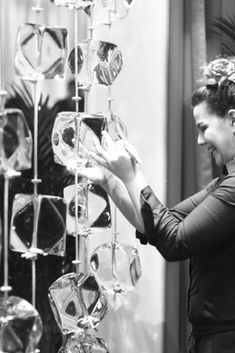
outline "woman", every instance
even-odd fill
[[[167,261],[177,261],[190,258],[190,282],[188,300],[188,315],[193,328],[190,352],[203,353],[235,353],[235,347],[235,58],[221,58],[213,61],[204,67],[203,76],[204,84],[194,94],[192,98],[193,114],[198,131],[198,144],[206,146],[218,166],[226,166],[228,174],[215,179],[204,189],[170,209],[163,206],[146,182],[141,171],[136,153],[130,145],[124,140],[113,142],[107,133],[103,134],[103,148],[96,144],[96,153],[91,153],[92,157],[103,167],[90,168],[80,171],[80,176],[85,176],[104,187],[118,207],[137,230],[136,234],[142,244],[150,244],[156,247]]]

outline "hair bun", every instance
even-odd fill
[[[219,58],[212,61],[208,64],[203,67],[203,75],[206,87],[216,86],[220,87],[221,86],[225,86],[229,84],[229,82],[231,82],[235,83],[235,57],[230,57],[232,58]]]

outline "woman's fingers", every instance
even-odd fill
[[[111,137],[110,136],[107,131],[103,130],[105,131],[102,131],[102,146],[106,148],[105,149],[107,152],[108,150],[110,154],[114,154],[115,152],[115,144]]]
[[[78,176],[88,178],[88,173],[87,168],[76,168],[75,166],[73,167],[67,167],[67,169],[70,173],[75,175],[77,171]]]
[[[92,152],[90,152],[90,153],[94,159],[97,157],[101,158],[101,160],[104,160],[102,161],[108,163],[110,154],[104,150],[98,142],[94,139],[92,140],[93,144],[96,151],[96,153]]]
[[[99,155],[94,152],[90,151],[90,153],[89,153],[92,158],[99,164],[105,167],[107,167],[107,162],[103,157]]]
[[[141,162],[140,157],[139,157],[137,152],[133,146],[126,140],[123,140],[124,146],[126,151],[127,151],[131,158],[133,160],[137,163],[140,164]]]

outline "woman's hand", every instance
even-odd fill
[[[75,172],[74,168],[68,168],[69,172],[70,172],[75,175],[77,172],[77,176],[86,178],[88,179],[95,184],[102,186],[105,190],[107,186],[108,179],[112,177],[111,173],[106,169],[100,166],[93,166],[95,167],[78,168]]]
[[[90,152],[91,157],[99,164],[106,168],[115,175],[119,178],[125,183],[132,181],[135,176],[136,172],[137,164],[139,164],[139,159],[136,152],[132,146],[125,140],[121,139],[114,142],[106,131],[103,131],[102,146],[96,142],[93,143],[97,152]]]

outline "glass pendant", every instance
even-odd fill
[[[17,33],[14,65],[15,73],[26,80],[35,81],[45,79],[64,78],[65,66],[67,55],[67,29],[58,27],[47,27],[30,23],[25,23],[20,25]]]

